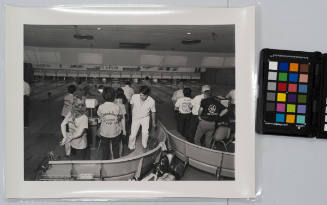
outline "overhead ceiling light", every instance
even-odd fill
[[[192,34],[189,32],[185,34],[190,35]]]
[[[98,26],[97,30],[101,30],[103,28],[99,27]]]

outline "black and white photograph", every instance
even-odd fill
[[[254,35],[254,8],[174,8],[76,7],[58,7],[51,8],[8,8],[6,30],[6,137],[6,184],[8,197],[39,197],[43,198],[92,197],[204,197],[225,198],[248,197],[254,195],[254,112]]]
[[[182,180],[189,181],[234,180],[235,120],[235,25],[229,25],[24,25],[24,180],[29,181],[37,180],[46,181],[66,180],[127,181],[171,181]]]

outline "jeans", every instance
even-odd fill
[[[120,150],[121,136],[122,135],[118,135],[117,137],[111,138],[101,137],[100,142],[100,148],[102,152],[102,155],[101,159],[104,160],[110,160],[112,155],[112,159],[116,159],[120,157],[119,150]]]
[[[200,145],[201,145],[201,139],[204,134],[205,136],[205,147],[210,147],[210,143],[212,139],[212,136],[215,130],[215,124],[217,123],[213,122],[204,120],[200,120],[198,125],[195,136],[194,141],[195,144]]]

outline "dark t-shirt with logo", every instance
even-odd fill
[[[201,106],[203,109],[203,111],[201,117],[203,120],[210,121],[219,121],[220,117],[219,116],[220,112],[225,108],[216,97],[210,97],[206,99],[203,99],[201,102]]]

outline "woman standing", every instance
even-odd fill
[[[85,158],[87,143],[88,118],[85,113],[86,113],[86,108],[84,103],[81,97],[74,96],[73,102],[72,109],[66,116],[61,125],[61,130],[63,137],[63,139],[60,144],[65,145],[66,149],[66,155],[71,155],[72,159],[79,160],[84,160]],[[68,133],[66,127],[68,124]],[[71,152],[70,150],[71,147]]]

